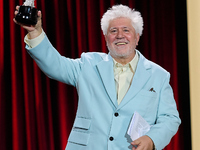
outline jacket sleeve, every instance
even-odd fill
[[[177,112],[176,102],[175,102],[172,89],[169,83],[170,78],[170,74],[168,73],[167,72],[167,76],[160,91],[159,104],[157,113],[157,117],[155,125],[152,126],[150,130],[146,135],[148,135],[153,141],[157,150],[160,150],[164,148],[169,143],[171,139],[176,133],[181,122],[178,111]]]
[[[35,47],[34,48],[30,48],[27,44],[26,47],[26,48],[31,57],[33,58],[39,67],[47,76],[51,78],[70,85],[76,86],[77,79],[81,69],[83,59],[71,59],[61,56],[58,51],[54,48],[46,36],[45,37],[41,43]]]

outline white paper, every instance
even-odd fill
[[[150,126],[146,121],[138,112],[134,112],[134,114],[131,121],[128,129],[127,134],[130,135],[130,136],[132,140],[133,141],[144,135],[149,131],[151,126]]]

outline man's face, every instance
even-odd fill
[[[138,44],[139,38],[140,38],[139,34],[136,34],[131,22],[131,20],[127,18],[119,17],[121,18],[118,18],[111,20],[108,28],[107,35],[105,35],[105,37],[107,44],[109,50],[112,57],[116,59],[122,59],[120,58],[132,60],[135,55],[135,49]]]

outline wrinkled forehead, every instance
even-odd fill
[[[117,29],[122,28],[123,29],[127,28],[132,29],[134,29],[131,19],[124,17],[118,17],[120,18],[116,18],[109,21],[108,29],[106,30]]]

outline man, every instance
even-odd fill
[[[72,130],[68,139],[66,150],[124,150],[128,149],[137,150],[150,150],[154,149],[161,150],[168,144],[177,131],[181,121],[177,110],[171,86],[169,85],[170,75],[167,71],[154,63],[146,59],[140,52],[135,49],[138,44],[143,28],[143,20],[139,12],[130,9],[129,7],[121,5],[116,5],[107,11],[103,16],[101,20],[101,25],[110,54],[91,52],[93,53],[83,53],[79,59],[72,59],[61,56],[50,43],[42,28],[41,21],[41,11],[38,12],[38,23],[34,26],[27,26],[19,24],[29,32],[25,38],[26,49],[46,75],[54,79],[76,87],[79,95],[78,107],[76,116]],[[128,127],[135,110],[151,125],[150,130],[144,135],[133,141],[127,133]]]

